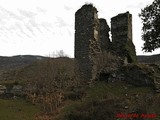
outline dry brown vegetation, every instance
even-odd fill
[[[35,104],[36,103],[40,103],[42,106],[42,111],[44,111],[46,113],[51,113],[57,109],[63,102],[64,98],[64,91],[75,83],[74,82],[73,80],[74,78],[73,69],[74,71],[73,64],[73,60],[72,60],[68,58],[58,58],[54,59],[49,59],[40,63],[34,75],[36,76],[34,77],[28,81],[28,86],[30,89],[28,87],[27,93],[28,98]]]

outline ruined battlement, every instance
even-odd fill
[[[136,57],[135,48],[132,41],[132,15],[128,12],[121,14],[120,14],[116,16],[111,19],[111,28],[112,40],[110,40],[109,35],[110,29],[108,25],[106,20],[102,18],[100,20],[98,17],[98,12],[96,8],[91,4],[87,5],[85,5],[80,8],[75,14],[75,59],[77,63],[78,70],[81,77],[86,80],[92,80],[96,78],[96,75],[99,69],[100,69],[98,64],[100,64],[100,60],[99,62],[98,59],[103,57],[105,54],[109,52],[117,55],[117,57],[121,57],[124,61],[126,63],[131,63],[136,61]]]

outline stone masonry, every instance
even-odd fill
[[[111,19],[111,27],[112,41],[112,45],[113,49],[116,53],[118,55],[127,62],[129,63],[136,62],[136,56],[135,47],[132,41],[132,15],[128,12],[120,14],[119,14],[116,16],[112,18]]]
[[[83,7],[77,11],[75,15],[75,57],[77,65],[76,64],[79,73],[81,77],[82,78],[86,80],[90,79],[94,79],[96,75],[97,71],[96,59],[95,58],[97,55],[101,53],[100,47],[99,44],[99,35],[98,37],[99,31],[99,20],[97,14],[97,9],[90,4],[88,5],[81,6]]]
[[[101,62],[96,58],[100,58],[103,57],[105,53],[109,52],[117,55],[117,57],[121,57],[126,63],[131,63],[136,61],[136,57],[135,48],[132,42],[132,16],[129,12],[122,14],[120,14],[116,16],[111,19],[111,23],[112,43],[109,38],[109,33],[110,29],[105,19],[98,19],[97,10],[92,4],[88,4],[90,5],[85,5],[80,8],[75,14],[75,59],[77,64],[76,65],[78,72],[79,75],[85,80],[93,80],[95,79],[99,69],[100,69],[98,65]]]
[[[107,20],[100,18],[102,19],[99,19],[100,24],[99,33],[100,44],[101,50],[103,53],[108,52],[111,48],[111,42],[109,38],[109,33],[110,29],[106,21]]]

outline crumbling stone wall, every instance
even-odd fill
[[[111,19],[111,25],[112,41],[113,49],[117,54],[118,55],[121,57],[127,62],[131,63],[136,62],[136,56],[135,47],[132,41],[132,16],[129,12],[125,12],[127,13],[119,14],[116,16],[112,18]]]
[[[98,12],[96,8],[91,4],[87,5],[83,5],[75,14],[75,52],[76,70],[78,70],[78,74],[80,75],[82,79],[87,80],[91,80],[95,79],[97,74],[102,67],[103,67],[105,63],[109,61],[104,58],[110,59],[112,59],[107,57],[114,56],[117,56],[117,59],[122,60],[127,63],[131,63],[136,61],[136,57],[135,48],[132,41],[132,16],[129,12],[117,15],[111,19],[111,24],[112,42],[110,41],[109,34],[110,29],[105,19],[99,19],[97,13]],[[109,56],[108,56],[109,54],[113,54]],[[110,64],[112,63],[108,63],[106,64]]]
[[[89,5],[85,5],[83,6],[76,12],[75,17],[75,59],[77,64],[76,65],[80,75],[83,79],[88,80],[94,79],[96,77],[97,69],[97,58],[96,60],[97,55],[101,53],[100,47],[99,44],[99,35],[98,37],[99,31],[99,21],[97,13],[97,9],[90,4]]]
[[[110,29],[105,19],[101,18],[100,20],[99,18],[100,25],[99,34],[100,42],[100,46],[102,53],[104,53],[110,51],[111,48],[112,50],[111,46],[111,42],[109,38],[109,33]]]
[[[111,19],[111,25],[112,43],[109,38],[109,33],[110,29],[105,19],[98,19],[97,10],[92,4],[82,6],[76,13],[75,16],[75,52],[76,70],[78,70],[78,75],[84,80],[95,80],[95,79],[109,82],[120,81],[124,80],[134,85],[139,86],[151,86],[155,88],[156,92],[160,93],[160,84],[159,73],[160,71],[159,66],[151,65],[146,66],[141,64],[130,64],[124,65],[124,63],[136,63],[136,56],[135,47],[132,41],[132,15],[128,12],[121,14],[119,14]]]

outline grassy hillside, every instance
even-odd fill
[[[153,119],[155,120],[159,120],[160,118],[160,102],[159,104],[160,98],[160,94],[155,94],[151,88],[147,87],[136,87],[131,85],[124,82],[109,83],[97,81],[92,87],[88,87],[84,86],[78,87],[73,90],[69,89],[64,91],[65,97],[65,98],[62,105],[55,111],[54,110],[52,114],[41,113],[40,115],[39,109],[37,107],[25,102],[26,101],[18,100],[1,100],[0,98],[0,119],[5,120],[32,120],[37,115],[36,120],[91,120],[108,120],[106,119],[115,120],[119,119],[117,117],[116,119],[116,114],[121,113],[130,113],[134,111],[138,114],[145,113],[153,113],[157,115],[157,117]],[[79,97],[76,96],[81,96]]]
[[[108,120],[117,120],[116,114],[121,113],[131,113],[133,112],[138,114],[145,113],[154,113],[158,116],[154,120],[160,120],[160,102],[160,93],[155,93],[153,89],[149,87],[136,87],[123,81],[114,82],[96,81],[92,84],[88,85],[84,80],[77,81],[76,77],[79,74],[74,75],[74,59],[63,57],[64,58],[49,59],[41,61],[36,61],[29,65],[7,71],[0,75],[0,80],[1,84],[20,84],[25,85],[29,82],[30,84],[37,85],[38,89],[37,93],[40,94],[43,101],[37,98],[37,102],[42,103],[41,112],[37,116],[37,120],[51,119],[52,120]],[[20,100],[0,100],[0,103],[2,110],[0,110],[0,119],[7,118],[6,120],[15,120],[9,116],[10,112],[13,117],[14,115],[16,120],[29,120],[36,114],[38,110],[36,107],[24,102]],[[60,102],[58,97],[58,95],[62,95]],[[76,84],[72,83],[72,82],[78,81]],[[69,79],[71,81],[65,81]],[[54,100],[51,98],[55,98]],[[30,110],[30,112],[27,111]]]
[[[13,69],[25,66],[31,64],[33,62],[42,60],[46,59],[46,57],[40,56],[25,55],[20,55],[16,56],[8,57],[4,56],[0,56],[0,71],[4,71],[6,70]]]
[[[73,75],[73,63],[74,65],[73,59],[68,58],[64,57],[63,58],[61,57],[62,58],[48,59],[34,62],[29,65],[22,67],[10,70],[7,71],[0,75],[0,84],[3,84],[10,87],[11,86],[14,84],[20,84],[24,86],[25,86],[28,84],[39,84],[36,86],[40,85],[41,86],[37,89],[41,91],[44,87],[53,89],[54,91],[54,86],[52,86],[52,84],[54,81],[54,77],[55,77],[59,80],[62,80],[58,78],[64,78],[64,77],[68,78],[70,76],[68,75]],[[0,120],[2,119],[3,120],[32,120],[36,113],[37,110],[39,114],[40,113],[39,109],[35,108],[37,107],[35,106],[31,106],[30,104],[25,103],[25,101],[17,100],[6,100],[2,99],[4,100],[0,100],[0,107],[1,105],[0,114]],[[36,106],[40,102],[40,109],[44,116],[47,111],[45,111],[43,109],[44,107],[48,107],[49,104],[50,106],[50,103],[46,102],[45,95],[48,94],[46,90],[43,94],[44,95],[42,99],[37,98]],[[31,103],[32,101],[33,100],[27,97],[27,101],[28,99]],[[39,116],[37,120],[40,120]],[[46,80],[50,80],[48,81],[46,83]],[[8,105],[10,106],[12,107],[8,107]],[[43,118],[42,116],[42,120],[44,120]],[[57,75],[59,75],[60,76],[55,76]],[[42,102],[40,101],[41,99],[42,101]],[[44,105],[45,105],[47,106],[43,106]],[[12,110],[13,107],[13,112]],[[12,117],[13,115],[13,119]]]
[[[71,99],[67,101],[67,102],[60,113],[56,116],[56,120],[108,120],[106,119],[113,120],[122,120],[125,118],[115,118],[118,113],[128,114],[129,113],[136,113],[141,116],[141,113],[153,113],[157,115],[154,119],[155,120],[159,120],[160,118],[160,112],[159,114],[160,108],[160,104],[159,102],[160,98],[160,94],[154,94],[153,90],[151,88],[147,87],[135,87],[131,85],[121,82],[113,83],[97,82],[92,88],[88,88],[86,91],[85,96],[78,100],[73,100]],[[147,120],[149,119],[144,119]]]
[[[27,103],[23,100],[12,100],[0,99],[0,120],[32,120],[36,117],[34,116],[41,110],[38,107],[34,106],[31,104]]]
[[[0,76],[0,83],[3,84],[9,83],[10,85],[10,83],[13,84],[11,83],[25,84],[27,81],[34,80],[41,74],[41,76],[43,72],[48,72],[46,71],[47,69],[52,72],[54,72],[54,69],[58,69],[56,68],[61,67],[65,66],[65,68],[69,69],[67,70],[69,74],[73,74],[73,68],[74,70],[73,66],[74,62],[73,62],[74,60],[70,58],[64,57],[60,57],[62,58],[53,58],[47,59],[45,58],[44,60],[32,62],[31,64],[23,66],[23,67],[12,69],[10,71],[10,69],[6,71],[1,73]],[[51,70],[52,68],[52,71]]]
[[[33,63],[39,62],[48,59],[45,57],[40,56],[24,55],[17,55],[19,56],[8,57],[4,56],[0,56],[0,83],[4,83],[2,82],[9,83],[9,82],[14,83],[16,81],[22,80],[21,79],[21,77],[17,78],[17,74],[24,69],[28,70],[27,69],[27,67],[31,66],[31,68],[32,68],[32,64],[33,66],[34,69],[34,65]],[[31,71],[32,69],[29,68]]]

